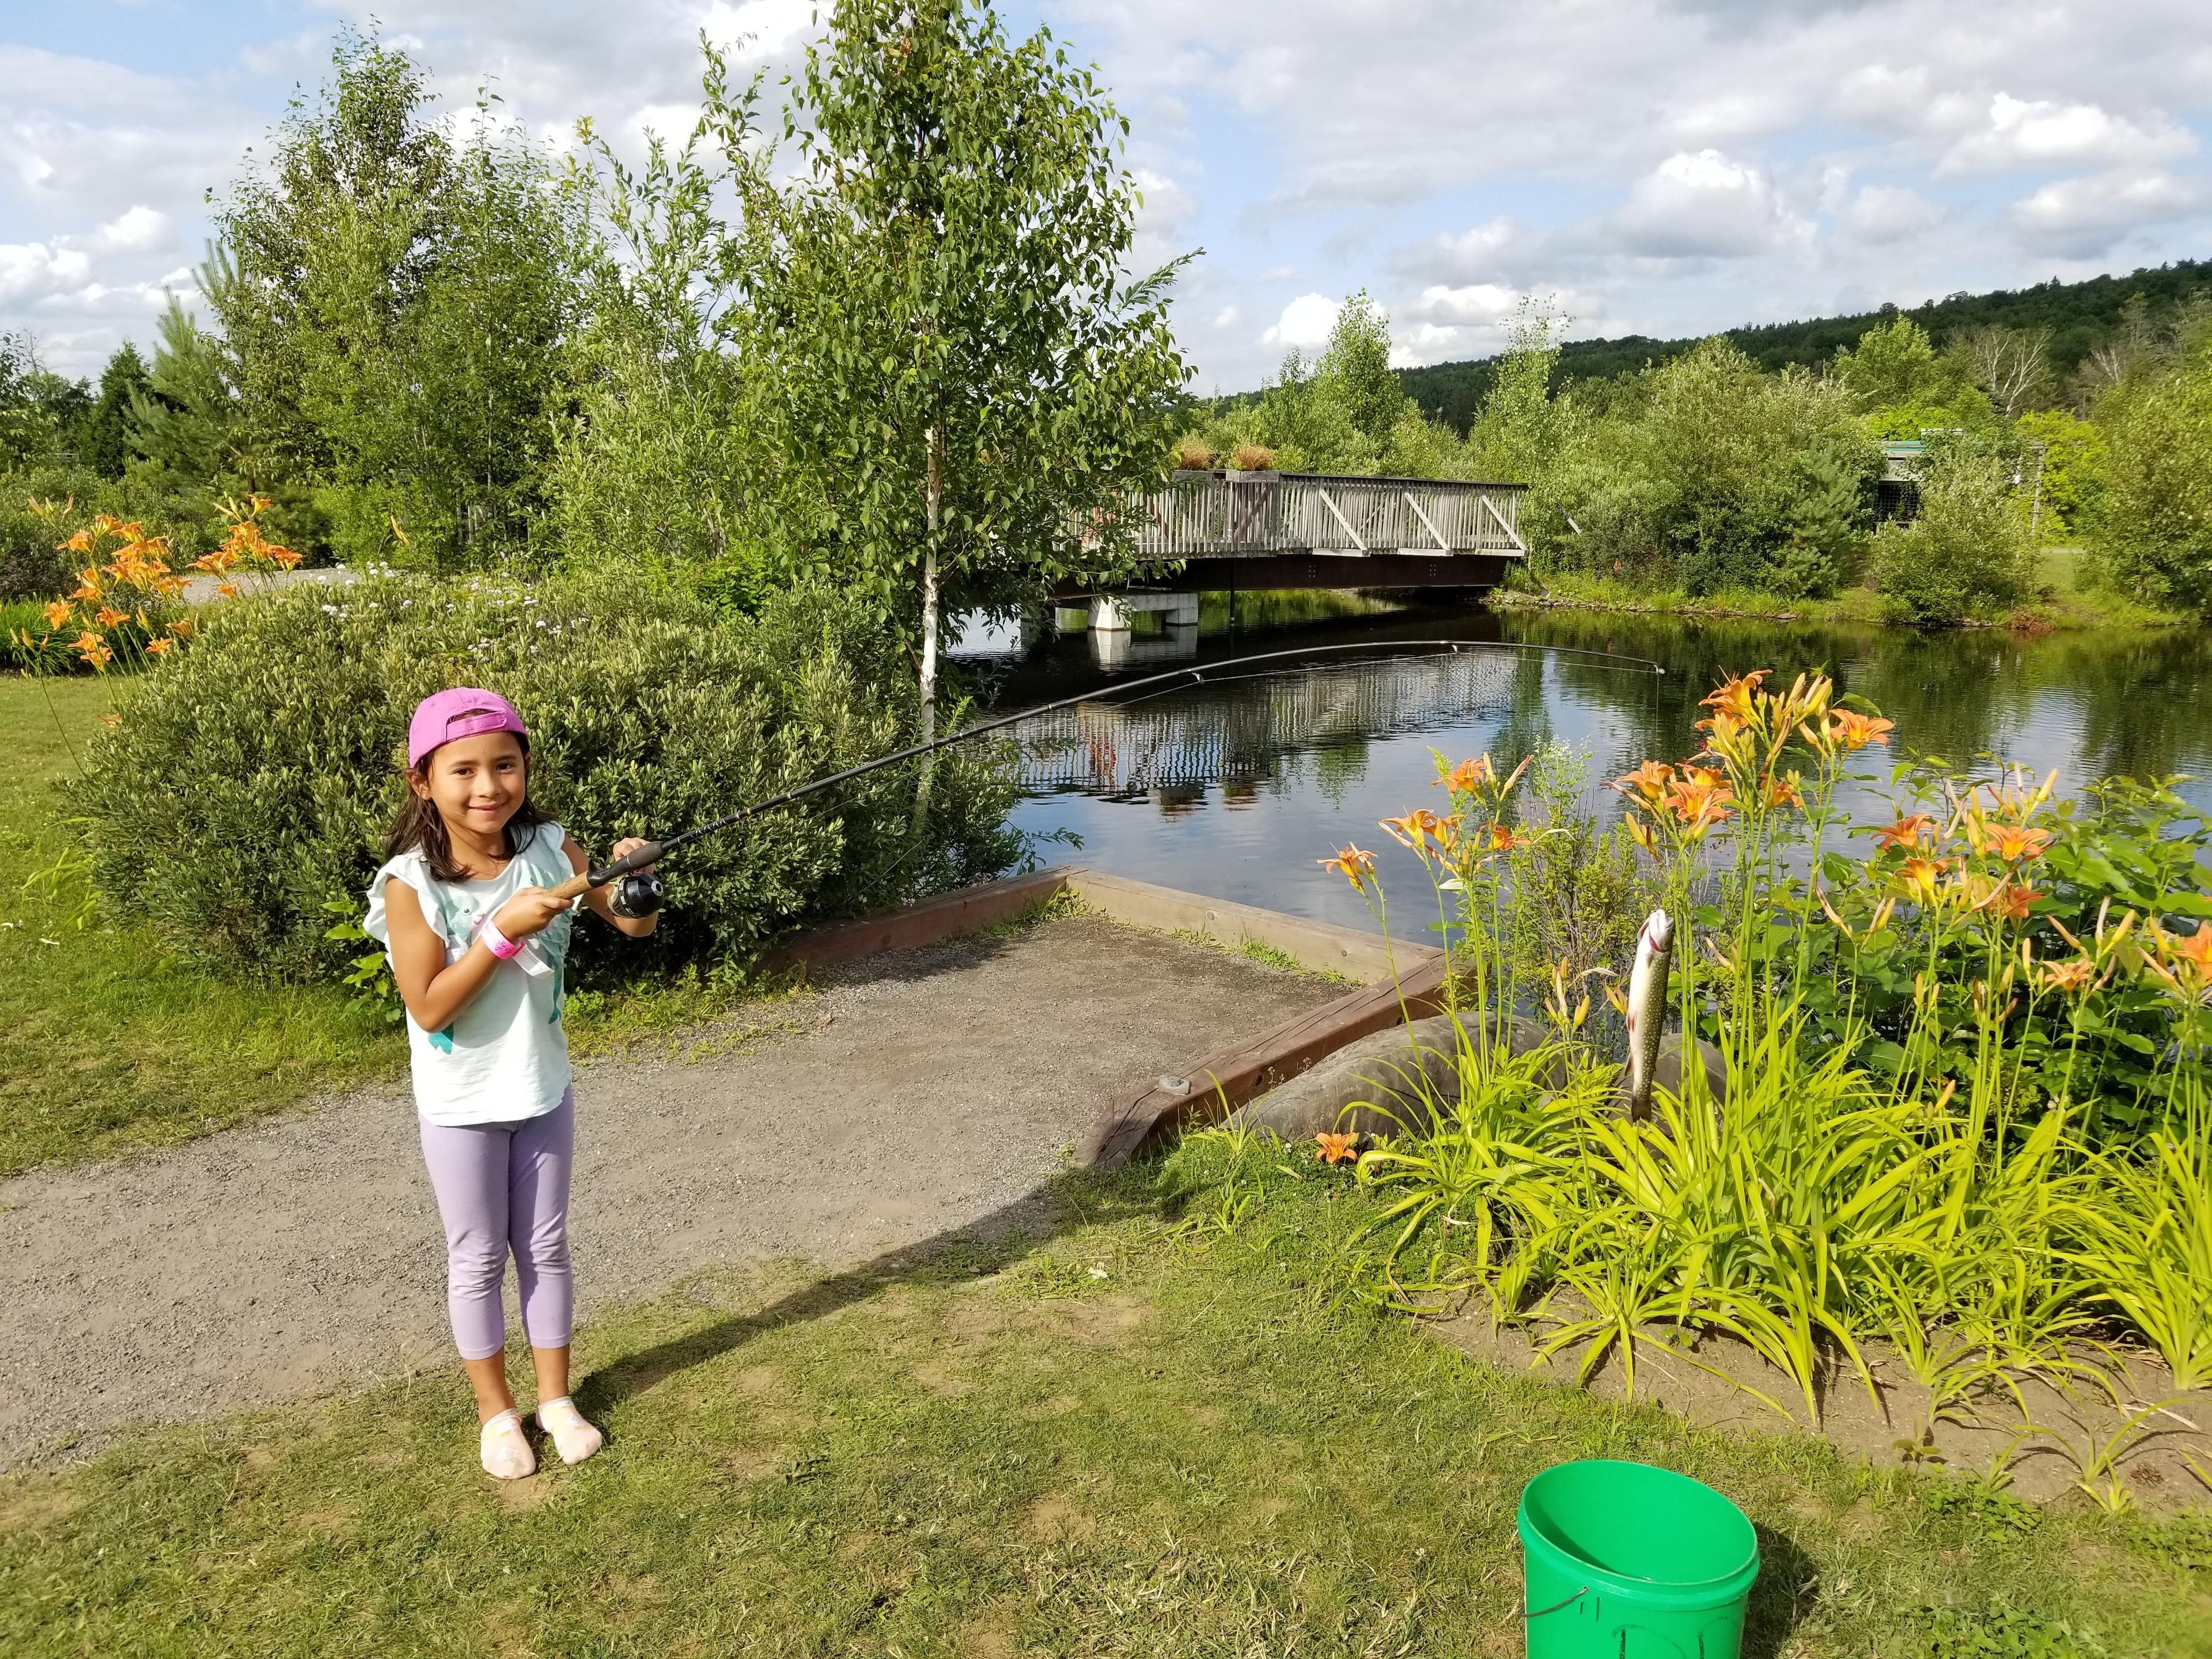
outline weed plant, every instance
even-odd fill
[[[2212,944],[2195,836],[2165,786],[2107,785],[2079,812],[2014,773],[1978,784],[1911,766],[1893,774],[1909,799],[1868,850],[1835,803],[1838,782],[1890,729],[1872,710],[1839,706],[1825,678],[1770,691],[1759,672],[1732,678],[1706,700],[1705,749],[1686,763],[1647,762],[1618,782],[1648,881],[1678,921],[1672,986],[1676,1021],[1717,1051],[1724,1091],[1693,1064],[1639,1122],[1621,1111],[1615,1071],[1587,1040],[1594,969],[1565,957],[1531,988],[1514,944],[1532,935],[1516,909],[1546,893],[1511,878],[1559,828],[1516,825],[1510,800],[1528,764],[1502,780],[1488,757],[1438,769],[1452,811],[1412,812],[1383,825],[1428,871],[1450,950],[1458,1075],[1358,1157],[1357,1178],[1378,1200],[1351,1255],[1363,1293],[1405,1310],[1432,1310],[1472,1296],[1499,1319],[1530,1325],[1545,1354],[1578,1352],[1584,1377],[1611,1355],[1632,1392],[1638,1350],[1654,1342],[1696,1365],[1698,1344],[1723,1337],[1747,1345],[1784,1380],[1766,1403],[1819,1419],[1823,1387],[1840,1376],[1875,1389],[1868,1345],[1879,1340],[1926,1395],[1929,1421],[2009,1394],[2030,1374],[2069,1388],[2112,1377],[2102,1364],[2130,1348],[2154,1351],[2179,1389],[2212,1386],[2212,1106],[2206,1088]],[[1390,920],[1372,856],[1352,846],[1326,861]],[[2121,1448],[2086,1457],[2082,1488],[2097,1497]],[[1255,1200],[1228,1181],[1222,1223],[1249,1216]]]

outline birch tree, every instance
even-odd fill
[[[730,238],[726,273],[740,301],[726,313],[726,334],[755,384],[767,462],[775,469],[793,560],[862,592],[916,646],[924,734],[934,733],[940,641],[951,606],[1009,610],[1071,577],[1107,579],[1127,568],[1136,526],[1127,496],[1163,479],[1186,366],[1169,330],[1166,303],[1178,261],[1142,275],[1130,270],[1140,194],[1121,157],[1127,129],[1089,69],[1074,65],[1046,32],[1012,43],[992,9],[968,0],[841,0],[789,87],[780,135],[764,144],[748,96],[732,98],[713,64],[707,105],[738,182],[744,212]],[[778,173],[777,149],[798,152],[795,174]]]

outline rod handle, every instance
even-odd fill
[[[657,841],[648,841],[604,866],[573,877],[547,890],[553,896],[570,900],[582,896],[590,889],[603,886],[641,867],[657,862],[665,854],[664,844]]]

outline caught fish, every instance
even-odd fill
[[[1627,995],[1627,1025],[1630,1073],[1627,1102],[1629,1117],[1635,1121],[1649,1118],[1664,1026],[1674,923],[1663,908],[1652,910],[1639,932]]]

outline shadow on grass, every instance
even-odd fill
[[[1814,1593],[1820,1574],[1813,1559],[1788,1534],[1754,1522],[1761,1566],[1750,1596],[1743,1648],[1744,1659],[1778,1659]]]
[[[826,1317],[907,1283],[945,1283],[1004,1271],[1073,1227],[1119,1220],[1158,1208],[1152,1189],[1153,1165],[1110,1176],[1073,1171],[1042,1184],[987,1215],[803,1285],[752,1314],[732,1316],[598,1367],[580,1379],[572,1391],[580,1409],[592,1418],[694,1366],[708,1364],[775,1330]]]

